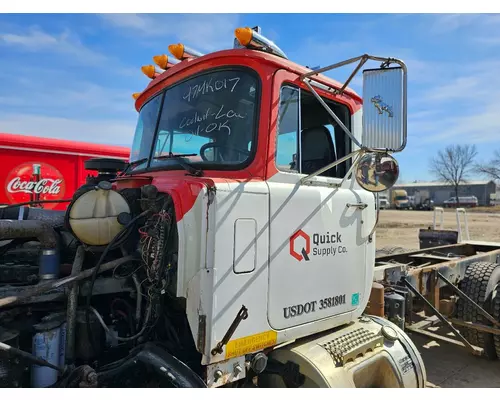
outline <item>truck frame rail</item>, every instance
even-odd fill
[[[464,241],[459,243],[421,249],[402,253],[377,256],[375,262],[374,281],[383,285],[386,293],[394,290],[405,295],[404,330],[462,346],[475,355],[484,355],[485,349],[475,343],[471,343],[462,332],[465,329],[473,330],[488,335],[500,336],[500,321],[491,314],[487,301],[478,302],[458,287],[466,276],[467,269],[474,263],[483,263],[500,264],[500,243],[473,241]],[[456,316],[456,301],[461,301],[470,309],[474,309],[477,314],[481,316],[481,321],[468,321]],[[441,323],[451,332],[456,339],[426,329]],[[499,282],[493,282],[494,287]]]

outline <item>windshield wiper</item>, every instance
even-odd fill
[[[169,153],[168,155],[156,156],[152,158],[155,159],[166,159],[184,157],[196,156],[199,155],[195,153],[181,154],[177,154]]]
[[[121,175],[125,175],[131,167],[141,164],[144,162],[146,162],[148,159],[148,157],[146,157],[133,161],[129,162],[126,167],[121,174]]]
[[[167,155],[153,157],[154,160],[169,159],[175,159],[180,166],[183,167],[186,171],[195,176],[202,176],[203,174],[202,170],[194,167],[189,163],[184,160],[183,157],[196,156],[198,155],[196,153],[182,154],[176,154],[170,153]]]

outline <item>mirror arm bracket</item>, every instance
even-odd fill
[[[365,54],[360,56],[356,57],[337,63],[321,68],[313,70],[302,75],[301,74],[300,80],[305,81],[306,78],[313,80],[312,76],[338,68],[360,61],[360,63],[348,80],[344,85],[347,86],[349,82],[355,75],[359,70],[368,60],[377,61],[382,63],[381,68],[387,68],[391,64],[395,63],[400,65],[403,69],[406,74],[407,69],[406,64],[401,60],[390,57],[381,57]]]
[[[305,85],[309,88],[315,97],[320,103],[323,107],[342,129],[346,134],[353,142],[357,147],[362,147],[362,145],[336,115],[330,107],[326,103],[317,92],[313,87],[309,81],[310,80],[304,80]]]
[[[369,152],[385,154],[389,154],[389,150],[373,149],[366,147],[361,147],[360,149],[356,150],[341,158],[304,177],[300,179],[300,184],[304,184],[307,180],[308,181],[326,171],[354,157],[356,157],[353,163],[347,172],[342,181],[338,186],[342,186],[352,173],[355,168],[357,164],[361,159],[364,154]]]
[[[356,150],[345,156],[327,165],[316,171],[305,177],[301,178],[300,183],[300,184],[304,184],[307,181],[328,170],[348,160],[353,157],[357,154],[361,152],[365,152],[367,150],[363,148],[363,149]],[[351,167],[350,170],[352,169]]]
[[[373,236],[378,225],[379,221],[380,212],[379,199],[379,193],[375,193],[375,201],[376,213],[376,217],[374,225],[369,235],[368,236],[368,241],[370,244],[373,240]]]
[[[368,60],[367,56],[362,56],[362,57],[357,67],[356,67],[338,92],[339,95],[343,94],[343,93],[349,84],[363,66]]]
[[[353,173],[359,161],[364,153],[366,149],[362,149],[362,151],[360,151],[356,154],[351,166],[342,180],[341,184],[338,186],[343,186],[346,180],[348,180]]]

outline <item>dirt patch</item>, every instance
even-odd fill
[[[490,206],[486,207],[484,206],[480,207],[468,208],[466,209],[468,213],[500,213],[500,205],[495,205],[497,206]],[[443,209],[447,212],[451,212],[455,213],[455,209]]]
[[[376,233],[376,247],[381,248],[389,245],[410,248],[419,248],[418,237],[419,229],[425,229],[433,225],[433,212],[427,211],[410,211],[382,210],[380,213],[379,222]],[[467,215],[470,237],[471,240],[500,242],[500,213],[491,213],[471,212],[467,209]],[[444,229],[457,229],[457,221],[455,212],[449,211],[444,213]],[[436,222],[440,222],[439,214]],[[463,216],[461,216],[462,225],[463,227]]]
[[[395,228],[406,228],[404,229],[411,228],[418,228],[423,227],[421,223],[412,222],[396,221],[388,221],[382,222],[383,221],[379,222],[378,228],[386,229]]]
[[[500,361],[490,361],[485,358],[472,355],[463,348],[458,346],[441,341],[436,341],[421,335],[414,334],[410,334],[412,340],[418,347],[424,362],[427,374],[427,379],[429,383],[426,387],[443,388],[496,388],[500,387]]]

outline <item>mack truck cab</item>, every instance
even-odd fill
[[[180,62],[170,65],[165,55],[154,58],[165,72],[157,72],[151,65],[142,68],[153,80],[143,92],[134,96],[139,118],[130,160],[133,165],[126,176],[117,180],[117,188],[148,184],[173,197],[179,234],[176,295],[185,298],[190,328],[208,369],[207,382],[217,386],[217,376],[222,372],[221,382],[234,381],[233,364],[242,366],[250,353],[267,352],[284,343],[294,342],[269,355],[285,362],[292,360],[305,369],[307,385],[335,386],[337,365],[329,345],[344,336],[366,343],[378,336],[382,349],[387,340],[381,332],[386,329],[396,332],[395,327],[379,320],[360,319],[368,301],[372,284],[375,253],[375,191],[386,190],[391,183],[381,183],[381,189],[365,190],[385,176],[393,178],[395,160],[387,158],[377,169],[370,169],[371,157],[363,156],[362,125],[367,126],[367,145],[374,144],[383,130],[388,138],[381,148],[387,150],[406,127],[401,111],[406,102],[400,66],[395,89],[381,72],[368,84],[374,95],[365,105],[365,122],[362,115],[362,98],[345,85],[290,61],[278,47],[253,29],[236,29],[237,48],[203,55],[180,44],[170,46],[170,51]],[[403,332],[397,331],[402,346],[406,348],[415,368],[409,381],[394,363],[394,385],[422,386],[422,361]],[[353,368],[364,358],[376,357],[377,348],[372,346],[352,355]],[[217,347],[243,309],[246,314],[222,348]],[[385,91],[402,115],[395,115],[380,95]],[[356,155],[359,159],[363,188],[354,172]],[[348,386],[360,383],[353,376],[337,381]],[[318,367],[321,376],[307,375]],[[392,117],[394,126],[377,127],[376,123],[389,125]]]
[[[406,144],[406,66],[398,59],[365,55],[312,71],[288,59],[284,52],[255,28],[237,28],[234,48],[204,55],[179,43],[169,46],[170,55],[154,56],[155,64],[141,68],[150,81],[143,91],[133,95],[139,116],[128,165],[114,177],[82,189],[69,205],[65,218],[67,229],[87,249],[101,254],[86,295],[84,327],[104,330],[113,337],[103,318],[107,305],[97,283],[104,273],[128,277],[116,271],[116,263],[133,263],[130,272],[138,276],[127,284],[142,303],[134,306],[137,324],[130,336],[140,339],[137,350],[122,334],[121,341],[129,353],[96,371],[98,383],[113,385],[133,357],[176,386],[187,387],[255,386],[264,387],[425,387],[425,368],[416,347],[402,329],[387,319],[365,314],[372,287],[375,258],[375,228],[378,220],[377,193],[389,190],[397,180],[399,169],[391,153],[403,150]],[[322,74],[353,63],[358,64],[344,85]],[[363,70],[364,108],[362,98],[347,86],[367,62],[376,63],[376,67]]]

